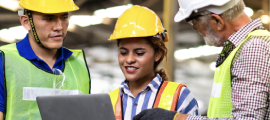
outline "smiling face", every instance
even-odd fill
[[[155,61],[157,61],[161,58],[157,55],[155,55],[155,52],[152,46],[147,42],[146,38],[124,38],[126,39],[121,39],[119,46],[118,59],[120,67],[125,76],[126,79],[130,82],[141,82],[150,81],[155,77],[154,66]]]
[[[37,12],[34,12],[33,15],[33,19],[35,27],[36,30],[39,38],[44,47],[45,47],[49,49],[57,49],[61,47],[63,43],[63,40],[67,32],[67,30],[69,23],[68,17],[69,13],[68,12],[64,13],[49,14],[45,14]],[[33,35],[31,33],[32,39],[34,39]]]

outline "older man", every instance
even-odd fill
[[[213,87],[209,105],[209,109],[206,117],[188,115],[176,113],[174,114],[170,111],[163,110],[158,108],[144,111],[134,117],[134,120],[140,119],[141,120],[156,119],[163,120],[163,117],[155,118],[155,114],[163,114],[164,119],[166,115],[174,115],[176,120],[182,120],[189,119],[187,120],[212,119],[224,119],[228,120],[237,119],[241,119],[245,120],[250,119],[270,119],[269,95],[270,85],[270,33],[264,29],[260,19],[251,20],[244,12],[245,5],[243,0],[182,0],[178,0],[180,7],[179,11],[175,17],[176,23],[185,19],[185,20],[192,25],[193,29],[196,30],[204,37],[206,44],[216,46],[218,47],[223,46],[223,50],[219,55],[216,62],[216,68]]]

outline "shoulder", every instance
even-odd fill
[[[253,58],[251,59],[258,58],[269,58],[270,56],[270,36],[251,36],[251,38],[241,46],[238,53],[241,59],[242,57],[242,59],[249,58]]]
[[[198,105],[197,101],[191,92],[187,87],[182,87],[179,97],[178,102],[176,108],[177,111],[183,113],[193,115],[199,115],[198,110]]]
[[[270,36],[252,36],[251,35],[250,40],[247,41],[243,46],[243,50],[252,49],[259,49],[270,50]]]
[[[185,98],[189,96],[190,95],[194,96],[191,94],[191,92],[187,87],[183,86],[180,93],[180,96],[184,96],[182,97]]]

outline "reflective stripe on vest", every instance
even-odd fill
[[[158,93],[156,97],[155,102],[153,106],[153,108],[157,108],[157,107],[173,111],[175,111],[176,106],[178,101],[179,95],[181,91],[181,89],[183,86],[187,87],[183,84],[181,84],[173,82],[163,81],[162,85],[161,85]],[[109,93],[111,100],[113,108],[115,114],[116,120],[122,120],[122,112],[121,103],[120,92],[120,88],[119,88]]]
[[[232,61],[235,55],[239,49],[243,44],[254,36],[270,36],[270,33],[266,30],[255,30],[247,35],[247,37],[234,49],[222,64],[218,67],[217,67],[215,71],[214,82],[213,86],[210,100],[209,105],[209,109],[207,114],[208,118],[212,118],[216,117],[221,118],[233,117],[231,114],[233,107],[231,100],[231,69]]]
[[[5,46],[0,47],[1,52],[2,50],[4,61],[4,68],[6,92],[6,113],[5,118],[8,120],[41,120],[39,110],[36,101],[23,100],[23,88],[26,87],[53,88],[53,84],[54,80],[62,80],[63,76],[59,75],[55,75],[50,72],[42,70],[36,66],[26,59],[20,56],[16,47],[16,44],[10,44]],[[84,60],[81,59],[84,57],[82,50],[70,50],[74,53],[69,58],[65,60],[64,65],[65,83],[62,89],[67,90],[79,90],[84,94],[88,94],[90,89],[90,79],[86,64]]]

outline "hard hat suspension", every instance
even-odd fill
[[[34,25],[32,13],[30,10],[25,9],[25,14],[26,12],[29,18],[29,21],[32,29],[35,41],[42,47],[47,49],[47,48],[43,46],[38,36]]]

